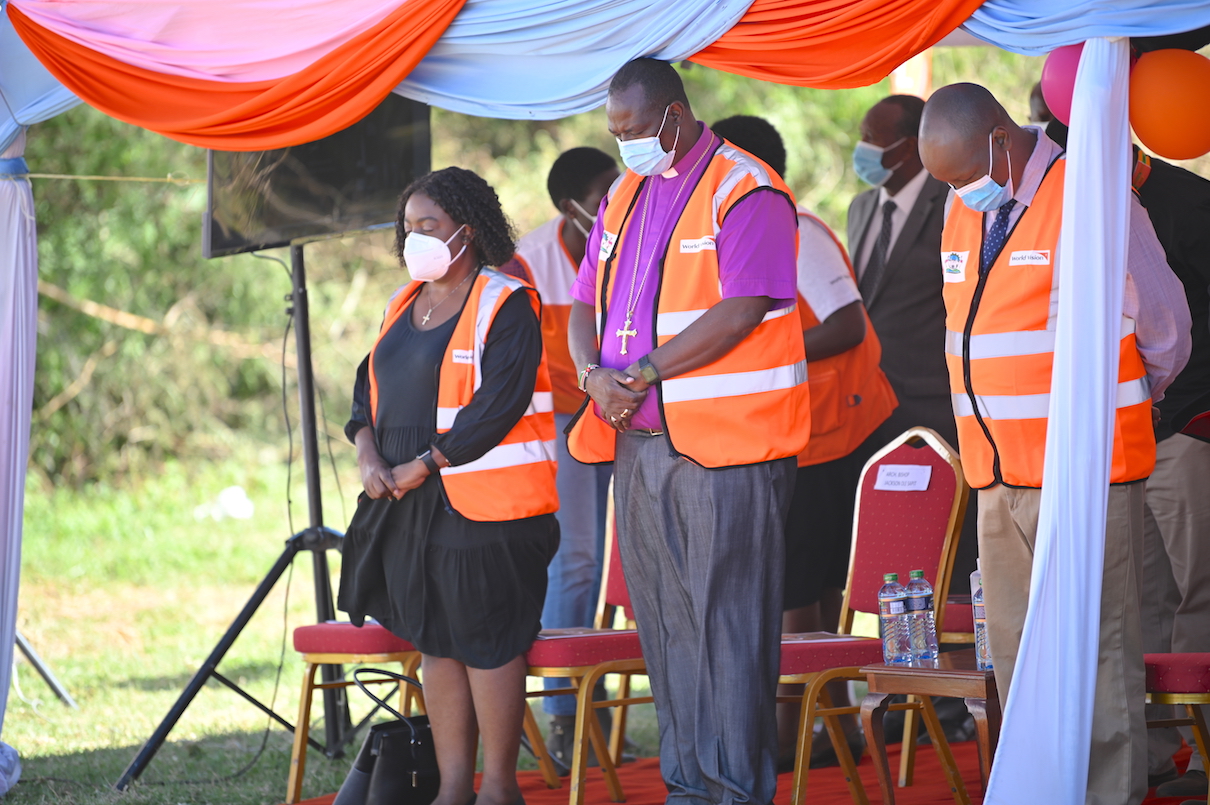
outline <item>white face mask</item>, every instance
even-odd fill
[[[466,225],[462,225],[445,241],[433,236],[413,232],[407,235],[404,246],[404,261],[412,278],[419,281],[430,282],[441,278],[447,273],[451,264],[461,257],[467,247],[466,243],[457,254],[451,257],[448,245]]]
[[[583,216],[589,220],[590,227],[596,223],[597,216],[591,214],[581,205],[574,199],[568,199]],[[583,234],[586,239],[589,235],[589,229],[584,227],[579,221],[577,217],[572,216],[571,220],[578,230]]]
[[[665,110],[660,127],[655,136],[625,140],[617,139],[620,154],[624,162],[629,169],[642,176],[652,176],[663,173],[672,167],[679,138],[679,123],[673,147],[670,151],[664,151],[660,139],[660,135],[665,124],[670,108],[670,104]]]

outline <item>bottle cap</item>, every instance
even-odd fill
[[[910,578],[914,580],[915,579],[924,579],[924,570],[911,570],[910,573]]]
[[[884,575],[884,582],[889,583],[898,581],[898,573],[888,573]]]

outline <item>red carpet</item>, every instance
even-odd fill
[[[954,802],[945,783],[936,755],[931,746],[918,746],[914,785],[896,790],[896,802],[902,805],[946,805]],[[657,758],[646,758],[620,768],[619,775],[628,805],[661,805],[665,800],[666,790],[660,777]],[[811,805],[847,805],[852,802],[842,775],[838,768],[812,770],[808,778],[807,797]],[[553,790],[546,788],[537,771],[526,771],[518,775],[527,805],[566,805],[569,793],[568,787]],[[982,803],[978,769],[977,749],[973,742],[951,744],[958,766],[973,803]],[[589,769],[586,805],[611,805],[600,771]],[[858,768],[871,803],[881,802],[878,785],[870,757],[865,757]],[[776,805],[789,805],[790,773],[780,776]],[[1151,798],[1144,805],[1179,805],[1185,798]],[[894,745],[888,749],[892,772],[897,775],[900,746]],[[304,801],[301,805],[330,805],[334,794]],[[1189,755],[1185,747],[1177,757],[1179,765],[1183,766]]]

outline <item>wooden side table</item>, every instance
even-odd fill
[[[907,665],[871,664],[861,669],[868,682],[869,692],[862,704],[863,725],[878,776],[884,803],[894,803],[894,788],[887,759],[882,719],[894,694],[919,695],[930,735],[942,759],[942,765],[958,803],[969,802],[944,736],[932,734],[939,729],[935,718],[928,717],[932,710],[931,695],[963,698],[976,723],[982,788],[985,792],[1001,724],[1000,702],[993,671],[978,669],[973,648],[942,653],[938,659],[927,664]]]

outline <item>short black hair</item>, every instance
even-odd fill
[[[397,255],[402,262],[406,236],[404,221],[406,204],[412,195],[419,193],[431,199],[457,223],[469,226],[473,231],[471,242],[483,264],[499,267],[511,259],[515,250],[513,227],[504,213],[495,189],[475,172],[457,167],[448,167],[425,175],[412,182],[401,194],[397,210],[395,249]]]
[[[926,103],[922,98],[912,95],[898,94],[886,97],[879,103],[887,103],[900,107],[902,114],[896,126],[896,132],[901,138],[918,137],[922,115]]]
[[[547,181],[547,188],[553,204],[558,208],[561,201],[568,199],[582,200],[587,193],[589,185],[601,174],[611,169],[617,170],[617,162],[613,157],[598,149],[590,147],[577,147],[566,151],[557,158],[550,169]]]
[[[774,126],[763,118],[755,116],[737,115],[716,122],[710,127],[715,133],[765,162],[780,175],[784,176],[787,156],[783,140]]]
[[[643,88],[646,99],[652,107],[664,108],[674,102],[679,101],[688,107],[689,103],[681,77],[669,62],[646,58],[640,58],[628,62],[616,73],[611,81],[608,92],[612,95],[626,90],[635,85],[639,85]]]

